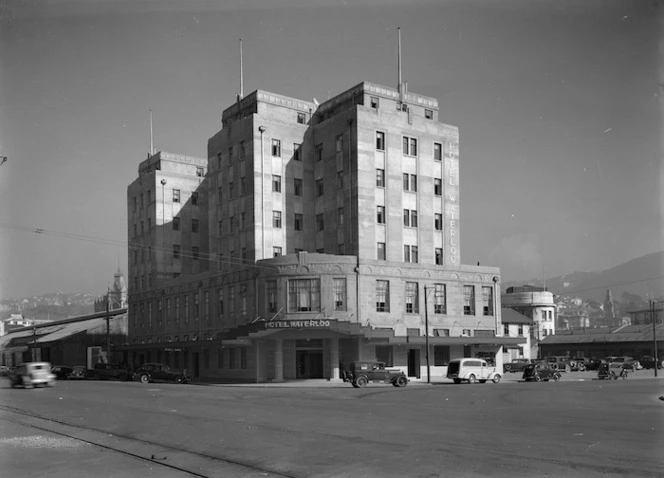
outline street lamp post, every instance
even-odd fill
[[[160,184],[161,182],[162,188],[162,223],[161,227],[162,231],[161,230],[162,241],[161,248],[162,248],[161,252],[162,260],[158,262],[157,267],[158,268],[160,262],[163,268],[165,268],[165,261],[166,257],[165,246],[165,232],[166,234],[165,225],[165,186],[167,183],[167,179],[161,179]],[[162,270],[162,277],[165,277],[165,272],[166,271]]]
[[[261,181],[260,185],[261,189],[261,228],[262,236],[261,249],[261,253],[260,258],[263,259],[265,258],[265,231],[264,206],[264,141],[264,133],[267,129],[263,126],[259,126],[259,130],[261,137],[260,141],[261,153]]]
[[[657,339],[656,326],[656,310],[655,301],[651,299],[650,304],[650,309],[652,325],[653,335],[653,347],[654,351],[653,355],[654,359],[654,376],[657,377],[658,375],[658,366],[659,362],[658,353]]]

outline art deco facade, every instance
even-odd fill
[[[175,197],[163,160],[174,156],[159,152],[140,165],[138,179],[128,188],[130,241],[140,246],[130,253],[130,311],[129,334],[134,361],[163,361],[188,370],[195,378],[217,380],[277,381],[300,378],[339,378],[339,366],[352,360],[378,358],[404,370],[412,379],[425,378],[427,354],[432,374],[443,374],[449,359],[464,356],[492,356],[502,366],[503,345],[518,343],[522,339],[503,337],[500,313],[499,268],[460,265],[459,147],[458,128],[438,122],[438,102],[434,99],[364,82],[320,105],[258,90],[223,111],[222,129],[208,141],[208,161],[193,160],[181,169],[183,188],[198,197],[173,208]],[[159,206],[168,211],[140,233],[137,224],[159,214]],[[197,219],[198,232],[183,229],[183,222]],[[151,262],[143,262],[140,251],[148,249]],[[180,234],[171,234],[178,216]],[[159,189],[161,177],[166,178],[165,192]],[[140,194],[150,207],[142,211]],[[161,192],[162,204],[154,195]]]

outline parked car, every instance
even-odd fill
[[[516,358],[518,359],[513,359],[510,363],[504,364],[503,368],[505,373],[513,373],[522,372],[528,364],[532,363],[532,359],[520,358]]]
[[[119,380],[128,381],[132,379],[132,373],[130,369],[127,365],[121,364],[97,363],[94,367],[94,377],[101,380]]]
[[[73,368],[67,366],[55,365],[57,366],[52,366],[51,371],[56,377],[56,379],[61,380],[65,380],[69,378],[69,376],[73,370]]]
[[[647,356],[642,356],[640,360],[639,360],[644,369],[654,369],[655,365],[655,360],[654,356],[650,356],[646,355]],[[658,360],[657,366],[658,370],[664,367],[664,360]]]
[[[547,381],[552,380],[556,381],[560,380],[561,376],[560,372],[552,367],[549,362],[539,362],[528,365],[524,370],[522,378],[526,381]]]
[[[569,357],[565,356],[551,356],[544,358],[551,368],[560,372],[566,372],[570,367],[570,361]]]
[[[594,357],[587,363],[586,368],[588,370],[598,370],[600,365],[604,362],[602,359],[596,358]]]
[[[162,382],[189,383],[189,378],[186,374],[186,370],[181,371],[177,370],[172,370],[167,364],[159,363],[145,363],[135,371],[133,378],[143,383],[148,383],[157,381]]]
[[[472,384],[477,382],[484,383],[488,380],[498,383],[501,379],[501,376],[494,367],[489,367],[486,361],[481,359],[464,358],[449,361],[447,372],[447,378],[453,380],[456,385],[464,381]]]
[[[571,359],[569,363],[570,371],[585,371],[588,367],[590,361],[584,357],[575,357]]]
[[[15,370],[10,372],[9,378],[10,378],[12,388],[20,385],[26,388],[30,388],[38,386],[55,386],[56,377],[51,372],[51,365],[47,362],[28,362],[22,364]]]
[[[86,366],[78,365],[80,366],[76,366],[72,367],[72,372],[70,373],[68,378],[71,380],[76,380],[87,379],[88,377],[88,370]]]
[[[369,382],[380,383],[390,383],[396,387],[405,387],[408,383],[408,378],[400,369],[387,369],[384,362],[370,361],[357,361],[350,364],[348,369],[343,371],[343,380],[350,383],[356,388],[364,388]]]
[[[619,364],[623,369],[627,370],[636,371],[636,362],[633,357],[627,356],[619,356],[617,357],[612,357],[612,360],[608,361],[609,363],[614,364]]]
[[[8,375],[10,371],[10,367],[3,365],[1,366],[0,367],[0,376],[8,376]]]

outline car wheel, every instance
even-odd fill
[[[456,384],[460,384],[461,382],[461,380],[459,379],[453,379],[454,383]]]
[[[535,374],[533,378],[534,381],[539,382],[543,379],[542,378],[540,374]]]
[[[360,376],[362,377],[358,377],[355,382],[358,388],[362,388],[366,386],[368,381],[366,377]]]
[[[501,376],[498,374],[496,374],[493,378],[493,380],[492,378],[493,383],[499,383],[501,379]]]
[[[140,380],[141,382],[146,384],[149,383],[150,380],[148,375],[147,374],[143,374],[140,376]]]
[[[407,378],[402,376],[399,376],[395,381],[396,386],[399,387],[403,387],[407,386],[408,382]]]
[[[355,388],[359,388],[357,384],[355,382],[351,382],[352,386]]]
[[[468,381],[471,385],[472,384],[476,383],[476,378],[474,374],[472,374],[468,377]]]

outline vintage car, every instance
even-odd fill
[[[25,388],[30,388],[40,386],[55,386],[56,376],[51,371],[51,365],[47,362],[28,362],[22,364],[9,374],[9,378],[11,383],[11,387],[22,386]]]
[[[94,372],[93,374],[94,378],[101,380],[117,380],[128,381],[132,379],[132,373],[129,366],[122,364],[98,363],[94,367]]]
[[[84,380],[88,378],[88,374],[89,374],[87,367],[83,365],[72,366],[72,370],[68,377],[68,379],[73,380]]]
[[[498,383],[501,379],[501,375],[496,371],[495,367],[490,367],[485,360],[476,358],[465,358],[461,359],[456,359],[449,362],[447,370],[447,378],[453,380],[456,385],[464,381],[472,384],[477,382],[484,383],[488,380]]]
[[[656,364],[658,369],[664,368],[664,360],[659,359],[656,361],[654,356],[646,355],[641,357],[639,361],[643,368],[648,369],[654,369]]]
[[[548,362],[543,361],[528,365],[524,370],[522,378],[526,381],[536,381],[536,382],[553,380],[556,381],[560,380],[561,376],[560,372],[556,369]]]
[[[177,370],[172,370],[167,364],[159,363],[145,363],[136,370],[134,374],[134,379],[143,383],[158,382],[188,383],[189,379],[186,374],[186,370],[181,371]]]
[[[408,383],[408,379],[404,373],[398,369],[385,369],[385,362],[369,361],[357,361],[350,364],[349,368],[342,372],[344,382],[350,382],[356,388],[361,388],[366,386],[369,382],[390,383],[396,387],[405,387]]]
[[[61,380],[65,380],[69,378],[69,376],[73,370],[73,368],[72,367],[57,365],[51,368],[51,373],[53,373],[56,377],[56,379]]]
[[[503,368],[506,373],[513,373],[522,372],[528,364],[532,363],[532,359],[520,358],[516,358],[518,359],[513,359],[510,363],[504,364]]]
[[[560,372],[567,372],[570,368],[570,361],[569,357],[565,356],[549,356],[544,359],[548,363],[551,368]]]

